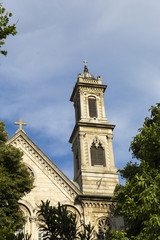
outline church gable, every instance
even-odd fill
[[[39,219],[37,215],[37,207],[41,201],[49,200],[54,207],[58,202],[67,206],[68,210],[76,214],[80,223],[84,222],[87,224],[90,222],[92,226],[95,226],[95,240],[104,239],[104,235],[111,229],[116,230],[122,229],[124,225],[123,219],[120,217],[116,218],[112,216],[112,212],[114,205],[112,201],[112,197],[115,187],[118,183],[118,174],[114,163],[114,159],[112,143],[114,125],[110,124],[107,120],[105,112],[104,99],[104,93],[107,86],[102,84],[102,80],[99,75],[96,80],[93,75],[88,72],[86,61],[84,61],[85,65],[83,74],[78,74],[78,78],[70,99],[74,103],[75,113],[75,125],[69,141],[72,145],[73,156],[74,160],[74,179],[76,183],[68,179],[63,173],[28,137],[22,128],[22,126],[27,124],[22,122],[21,118],[19,122],[14,122],[20,126],[15,135],[8,140],[8,143],[18,148],[24,153],[23,160],[34,179],[34,189],[19,201],[20,206],[27,220],[24,229],[25,233],[32,233],[31,240],[41,240],[41,234],[39,230]]]
[[[68,201],[73,202],[77,195],[80,194],[80,191],[74,183],[66,177],[54,163],[35,145],[28,137],[23,130],[19,130],[13,137],[8,140],[8,144],[10,144],[20,149],[24,154],[23,159],[27,166],[31,174],[35,179],[34,183],[35,187],[25,198],[29,200],[37,202],[38,199],[43,200],[43,195],[45,200],[48,198],[49,199],[56,203],[56,202],[61,201],[59,202]],[[41,195],[41,199],[40,198]]]

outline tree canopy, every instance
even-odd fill
[[[10,35],[16,35],[17,31],[16,30],[16,25],[14,24],[10,25],[10,18],[12,17],[12,13],[8,13],[4,7],[2,7],[2,3],[0,3],[0,53],[4,55],[7,55],[7,51],[6,50],[2,50],[1,48],[5,43],[5,39]]]
[[[67,210],[67,206],[59,204],[58,202],[58,206],[52,206],[50,205],[50,201],[47,200],[46,202],[41,201],[39,208],[38,214],[41,220],[39,227],[42,233],[43,239],[46,240],[70,240],[74,239],[85,240],[92,240],[93,238],[93,228],[90,224],[86,225],[87,224],[82,224],[78,226],[77,218],[76,214],[73,213]]]
[[[33,179],[24,163],[22,161],[22,157],[23,153],[18,149],[8,144],[7,145],[8,135],[5,131],[5,127],[4,123],[0,120],[0,239],[10,239],[10,236],[12,236],[11,239],[13,239],[13,233],[19,229],[24,225],[25,220],[19,206],[18,202],[25,194],[30,192],[33,187]]]
[[[150,117],[146,117],[142,128],[139,129],[139,133],[134,137],[131,143],[130,149],[132,152],[133,158],[135,158],[139,161],[134,163],[132,161],[128,163],[124,169],[119,170],[122,177],[126,179],[126,185],[124,186],[120,185],[116,187],[114,198],[117,202],[114,214],[123,216],[127,223],[126,232],[122,231],[112,232],[110,234],[110,239],[114,240],[123,239],[128,240],[132,239],[137,240],[143,240],[141,239],[149,240],[153,239],[156,240],[160,239],[160,102],[156,106],[152,106],[149,110],[151,114]]]

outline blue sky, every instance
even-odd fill
[[[74,85],[77,79],[77,74],[83,71],[83,60],[87,58],[89,71],[96,77],[100,75],[104,84],[108,85],[105,95],[106,114],[109,122],[116,125],[113,143],[116,168],[123,168],[132,157],[128,150],[133,136],[137,134],[137,129],[141,127],[151,105],[159,102],[160,88],[160,1],[138,0],[43,0],[5,0],[3,5],[8,11],[13,13],[12,21],[17,23],[18,34],[7,39],[5,47],[8,51],[7,57],[0,55],[0,106],[1,120],[5,122],[10,138],[18,128],[13,124],[21,117],[28,125],[24,128],[27,134],[42,150],[69,178],[73,179],[73,158],[70,145],[68,141],[74,125],[74,109],[72,104],[69,100]]]

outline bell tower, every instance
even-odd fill
[[[108,122],[105,114],[104,97],[104,93],[107,87],[107,86],[102,84],[102,80],[99,75],[96,80],[93,75],[88,72],[87,61],[84,61],[84,74],[78,74],[78,78],[73,90],[70,100],[74,103],[75,113],[75,126],[71,135],[69,142],[72,143],[72,149],[74,157],[74,181],[78,183],[83,194],[92,195],[108,196],[112,196],[115,187],[118,182],[118,176],[117,169],[115,168],[112,144],[113,135],[112,132],[115,126]]]

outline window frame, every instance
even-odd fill
[[[91,165],[92,166],[101,166],[106,167],[106,161],[105,154],[105,150],[100,142],[97,146],[94,142],[93,142],[90,148]],[[101,153],[102,157],[101,161],[99,161],[99,157]],[[102,152],[100,153],[97,151],[102,150]]]
[[[97,118],[98,116],[97,102],[97,98],[94,96],[89,96],[88,99],[88,107],[89,117],[92,118]]]

